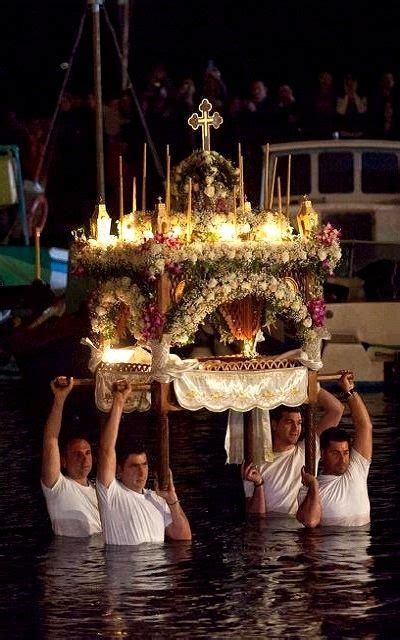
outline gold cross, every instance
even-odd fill
[[[210,129],[211,125],[215,129],[219,128],[223,121],[223,119],[217,111],[210,117],[208,115],[212,108],[211,104],[205,97],[199,106],[199,111],[203,114],[199,117],[198,113],[193,113],[188,120],[188,124],[195,130],[202,126],[202,149],[206,151],[210,151]]]

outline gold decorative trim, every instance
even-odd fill
[[[203,360],[200,364],[200,369],[210,371],[259,371],[279,369],[289,369],[301,366],[303,366],[301,362],[297,360],[289,360],[285,359],[279,360],[275,360],[268,358],[248,358],[250,359],[231,357],[226,358]]]

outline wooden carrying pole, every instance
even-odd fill
[[[152,404],[156,414],[157,442],[157,473],[159,486],[163,490],[167,489],[169,481],[169,424],[168,413],[170,406],[168,400],[170,387],[169,383],[162,383],[155,380],[152,384]],[[157,287],[157,302],[161,313],[166,313],[170,304],[170,283],[168,274],[164,274],[159,277]],[[160,330],[159,338],[161,341],[162,335],[162,330]]]
[[[254,461],[254,429],[252,415],[252,411],[248,411],[243,414],[243,439],[244,455],[245,465],[246,465]]]
[[[314,422],[315,406],[317,402],[317,397],[318,393],[317,386],[317,372],[313,371],[308,371],[308,403],[305,407],[305,466],[306,472],[315,475],[316,470],[315,467],[315,455],[316,451],[315,446],[315,426]]]

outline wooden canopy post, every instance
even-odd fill
[[[243,413],[243,442],[244,456],[245,464],[249,464],[249,463],[254,461],[254,431],[252,415],[252,411],[248,411]]]
[[[156,424],[157,460],[156,464],[159,487],[164,490],[168,488],[169,472],[169,421],[168,417],[169,405],[168,399],[169,395],[169,383],[161,383],[157,381],[153,381],[152,386],[152,404],[156,414]],[[157,301],[160,311],[165,314],[168,309],[170,304],[170,296],[171,286],[168,274],[164,273],[159,278],[157,285]],[[162,330],[159,335],[159,339],[162,340]]]
[[[316,471],[315,466],[315,426],[314,422],[315,406],[317,402],[317,396],[318,392],[317,385],[317,372],[313,371],[308,371],[308,403],[305,408],[305,466],[306,472],[315,475]]]
[[[157,456],[156,465],[158,482],[160,489],[164,490],[168,488],[169,470],[169,430],[168,407],[169,383],[162,383],[155,381],[152,384],[152,399],[156,416],[157,442],[156,446],[157,450]]]

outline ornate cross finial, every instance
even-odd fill
[[[211,104],[205,97],[199,106],[199,111],[203,114],[199,117],[198,113],[193,113],[188,120],[188,124],[196,131],[201,125],[202,129],[202,149],[206,151],[210,151],[210,129],[211,125],[215,129],[219,128],[223,121],[223,119],[218,112],[214,112],[212,116],[208,115],[212,108]]]

